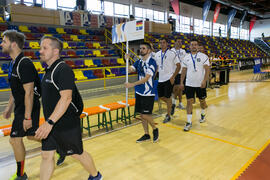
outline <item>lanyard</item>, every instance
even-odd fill
[[[11,79],[13,66],[15,61],[11,61],[9,65],[8,77],[9,81]]]
[[[190,53],[192,59],[195,72],[197,71],[196,68],[196,62],[195,62],[197,59],[197,52],[195,56],[195,61],[192,54]]]
[[[164,53],[163,55],[162,50],[161,51],[161,69],[163,69],[164,58],[168,49],[168,47]]]

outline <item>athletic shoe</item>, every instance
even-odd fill
[[[9,180],[28,180],[27,174],[25,172],[23,176],[17,176],[16,172]]]
[[[150,140],[150,135],[148,134],[144,134],[143,136],[136,141],[137,143],[146,141]]]
[[[172,117],[168,116],[168,113],[163,121],[163,123],[167,123],[168,122],[172,119],[170,118]]]
[[[157,128],[153,130],[153,142],[157,142],[159,137],[159,133],[158,128]]]
[[[58,155],[58,159],[56,165],[57,163],[57,167],[58,166],[62,165],[64,161],[66,156],[59,154]]]
[[[182,105],[180,104],[176,107],[183,110],[184,109],[186,108]]]
[[[176,105],[174,104],[172,104],[171,113],[172,116],[175,112],[175,109]]]
[[[99,171],[97,175],[98,176],[93,177],[91,174],[88,179],[89,180],[102,180],[103,178],[101,174],[100,173]]]
[[[206,121],[205,117],[206,115],[205,114],[201,114],[201,117],[199,121],[200,123],[204,123]]]
[[[191,129],[192,125],[193,124],[188,122],[185,124],[184,131],[189,131]]]

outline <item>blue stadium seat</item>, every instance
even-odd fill
[[[97,78],[93,73],[93,71],[91,70],[86,70],[88,71],[83,71],[83,73],[88,79],[92,79]]]
[[[96,59],[92,61],[94,62],[93,63],[99,67],[102,67],[102,63],[100,59]]]
[[[55,28],[53,27],[49,27],[48,30],[49,33],[54,34],[58,34]]]
[[[0,77],[0,88],[8,88],[9,86],[9,84],[7,82],[4,77]]]

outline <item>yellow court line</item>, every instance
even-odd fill
[[[257,152],[257,150],[249,147],[238,144],[231,142],[229,142],[229,141],[214,137],[213,137],[203,134],[191,131],[188,132],[202,137],[203,137],[218,141],[228,144],[239,147],[249,150]],[[183,131],[183,129],[179,127],[169,124],[162,124],[164,125],[168,127],[169,127],[179,130]]]
[[[231,180],[235,180],[247,169],[250,165],[262,152],[270,143],[270,139],[254,154],[254,155],[247,161],[231,179]]]

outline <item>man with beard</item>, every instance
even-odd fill
[[[23,141],[23,137],[27,136],[27,138],[31,140],[35,140],[34,136],[37,129],[39,125],[40,105],[39,99],[40,95],[40,80],[37,72],[32,62],[29,58],[24,57],[22,51],[24,44],[25,40],[25,36],[21,33],[14,30],[8,30],[3,33],[3,39],[1,45],[3,53],[9,54],[12,59],[10,63],[8,75],[11,91],[9,99],[8,104],[3,113],[3,117],[6,119],[10,118],[14,106],[15,104],[14,113],[14,119],[12,123],[12,127],[10,137],[10,143],[12,146],[16,162],[17,162],[17,172],[9,179],[20,180],[25,180],[28,178],[25,172],[24,173],[25,155],[26,154],[25,147]]]
[[[63,48],[63,43],[58,39],[54,37],[45,36],[41,39],[40,54],[41,60],[47,64],[46,72],[42,80],[41,86],[42,88],[42,99],[43,111],[46,122],[40,126],[36,132],[35,137],[42,140],[42,160],[40,170],[40,180],[49,180],[53,174],[54,168],[54,155],[57,147],[61,151],[60,154],[69,155],[78,160],[89,174],[90,174],[88,180],[101,180],[102,176],[96,169],[94,162],[91,156],[85,151],[83,149],[80,121],[80,116],[77,112],[80,105],[76,104],[72,97],[76,97],[77,88],[75,84],[75,78],[72,69],[59,57]]]
[[[200,102],[201,112],[201,117],[199,121],[201,123],[205,122],[205,111],[207,107],[206,101],[205,100],[207,96],[206,91],[206,83],[209,77],[209,60],[208,56],[198,51],[198,42],[196,39],[192,39],[190,43],[190,49],[191,53],[186,55],[183,62],[183,66],[180,87],[183,91],[184,87],[184,80],[186,76],[186,85],[185,89],[187,101],[187,122],[184,128],[184,131],[188,131],[191,129],[192,125],[192,105],[195,97],[195,93],[196,93],[196,97],[198,97]]]
[[[138,81],[131,83],[126,83],[124,87],[129,88],[135,87],[136,97],[135,108],[135,112],[140,113],[142,124],[145,134],[135,142],[142,142],[150,140],[148,124],[152,127],[153,131],[153,142],[157,142],[159,137],[158,129],[153,121],[152,112],[154,104],[155,95],[154,90],[154,77],[156,73],[157,66],[155,60],[151,56],[152,49],[150,44],[145,42],[140,44],[140,54],[142,58],[136,61],[133,65],[129,67],[129,72],[133,72],[137,71],[138,75]],[[126,59],[129,59],[128,55],[126,55]]]

